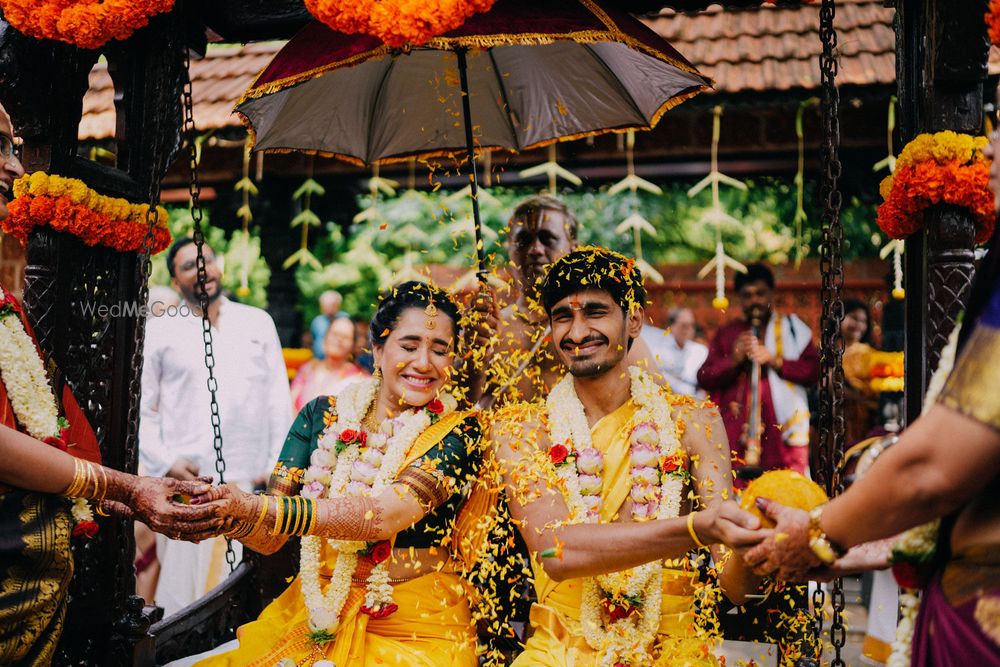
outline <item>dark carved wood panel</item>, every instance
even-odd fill
[[[926,342],[926,352],[927,368],[932,370],[936,368],[942,352],[969,296],[974,275],[974,226],[966,210],[950,206],[942,206],[928,214],[928,266]]]

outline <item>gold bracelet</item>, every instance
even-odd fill
[[[107,493],[108,487],[107,470],[102,466],[98,466],[102,483],[99,487],[99,492],[95,504],[96,508],[96,512],[98,515],[106,517],[110,515],[104,510],[103,505]]]
[[[253,524],[248,534],[256,531],[265,521],[269,505],[269,496],[265,494],[262,494],[263,502],[261,511],[255,522]]]
[[[693,523],[694,517],[697,512],[690,512],[687,517],[687,529],[690,536],[698,548],[705,548],[708,546],[701,542],[695,531]]]
[[[81,460],[74,457],[74,475],[72,480],[66,489],[60,494],[66,497],[77,497],[84,484],[86,471]]]
[[[281,525],[283,518],[284,508],[284,504],[279,497],[276,503],[276,512],[275,521],[271,533],[272,536],[277,536],[280,532]]]

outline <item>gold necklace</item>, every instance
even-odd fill
[[[375,416],[377,411],[376,406],[376,402],[373,402],[367,413],[361,421],[361,425],[364,427],[364,430],[370,433],[376,433],[380,431],[380,425]]]

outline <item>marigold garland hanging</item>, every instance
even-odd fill
[[[35,38],[61,41],[85,49],[97,49],[114,39],[122,40],[131,36],[134,31],[147,25],[151,16],[172,10],[175,0],[0,0],[5,20],[18,31]]]
[[[377,37],[390,46],[401,47],[407,44],[422,45],[432,38],[458,28],[472,15],[488,11],[496,0],[305,0],[305,6],[315,18],[337,31],[348,34],[362,33]]]
[[[986,13],[985,18],[988,30],[988,35],[992,44],[996,45],[1000,45],[1000,0],[990,0],[988,12]]]
[[[881,182],[880,191],[885,201],[878,209],[877,222],[880,228],[892,238],[902,239],[923,228],[925,209],[935,204],[943,203],[968,208],[976,220],[976,243],[985,243],[991,236],[995,222],[994,201],[989,186],[989,161],[981,152],[987,143],[987,138],[945,131],[934,134],[921,134],[906,146],[898,158],[895,172]]]
[[[0,228],[24,244],[29,233],[38,227],[46,226],[58,231],[68,232],[78,237],[87,245],[103,245],[122,252],[142,250],[148,223],[147,218],[148,204],[134,204],[124,199],[100,195],[88,187],[83,181],[36,172],[28,176],[20,177],[14,184],[14,200],[9,204],[9,217],[0,224]],[[167,225],[168,215],[165,209],[158,207],[154,233],[153,254],[163,251],[172,241]]]

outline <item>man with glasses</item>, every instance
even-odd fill
[[[699,385],[709,391],[712,399],[720,409],[734,457],[744,459],[746,432],[750,417],[750,374],[754,361],[761,367],[759,388],[761,433],[759,466],[765,470],[788,468],[806,474],[809,458],[809,412],[806,390],[818,381],[820,373],[819,354],[808,326],[794,314],[777,314],[773,306],[774,275],[765,264],[751,264],[745,274],[736,274],[734,284],[744,316],[720,328],[710,345],[707,359],[698,374]]]
[[[182,295],[182,304],[149,318],[144,352],[139,451],[146,474],[187,480],[202,475],[215,475],[216,462],[203,343],[197,264],[197,248],[192,238],[178,238],[167,252],[166,260],[174,289]],[[292,420],[290,395],[281,346],[273,321],[265,310],[229,301],[222,293],[220,264],[212,248],[204,246],[209,319],[211,323],[220,419],[224,445],[225,480],[248,490],[265,483]],[[208,592],[228,574],[225,558],[225,541],[220,538],[195,544],[158,538],[157,553],[161,567],[155,602],[170,615]]]

